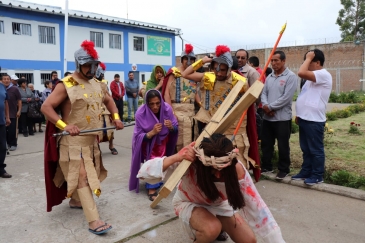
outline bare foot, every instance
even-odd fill
[[[78,201],[74,199],[71,199],[69,202],[69,206],[72,207],[80,207],[81,209],[82,206],[81,201]]]
[[[96,220],[89,223],[89,227],[91,230],[95,230],[96,228],[98,228],[97,230],[95,231],[99,232],[107,229],[112,226],[111,225],[106,223],[103,221],[99,219],[100,220]],[[102,227],[99,226],[103,226],[104,227]],[[101,228],[99,228],[98,227],[99,227]]]

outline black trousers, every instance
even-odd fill
[[[6,127],[6,140],[9,147],[13,146],[17,146],[16,130],[17,128],[16,124],[17,118],[10,118],[11,122],[11,124],[10,125]]]
[[[6,167],[5,160],[7,148],[6,147],[6,126],[4,125],[0,125],[0,175],[6,173],[5,168]]]
[[[261,167],[264,169],[271,170],[273,169],[272,159],[274,150],[275,140],[277,138],[278,145],[279,159],[278,166],[278,170],[287,173],[291,172],[289,167],[291,163],[290,158],[290,150],[289,141],[291,133],[291,120],[287,121],[277,121],[273,122],[265,120],[263,120],[261,147],[262,153]]]
[[[32,119],[28,117],[27,112],[22,112],[20,118],[21,127],[23,135],[24,134],[28,134],[29,131],[29,134],[33,134],[34,132],[33,127],[33,123]]]
[[[118,100],[114,99],[114,101],[118,110],[118,111],[121,121],[123,121],[124,109],[124,104],[123,99]]]

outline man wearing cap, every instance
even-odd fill
[[[12,75],[10,76],[11,82],[15,87],[18,87],[19,86],[17,81],[18,81],[19,78],[14,74],[15,75]]]
[[[94,47],[94,42],[84,41],[80,49],[75,52],[76,71],[70,76],[66,77],[57,84],[53,91],[42,106],[42,112],[48,119],[45,142],[45,175],[47,198],[47,211],[51,211],[53,206],[60,204],[65,197],[71,198],[69,204],[71,208],[82,208],[89,223],[89,231],[95,234],[103,234],[113,227],[100,219],[92,193],[99,197],[101,193],[100,182],[106,178],[107,172],[103,165],[97,139],[97,132],[80,135],[80,131],[98,128],[102,127],[102,102],[113,115],[113,122],[118,130],[123,128],[116,106],[110,96],[105,94],[99,81],[93,78],[99,62],[97,53]],[[63,136],[59,139],[54,138],[52,134],[61,131],[68,132],[71,136]]]
[[[187,68],[182,74],[183,77],[200,83],[201,95],[201,99],[202,103],[199,112],[195,115],[196,119],[203,123],[209,123],[216,112],[233,87],[238,82],[244,82],[243,92],[240,93],[234,102],[238,101],[247,90],[249,86],[246,78],[236,73],[231,71],[233,61],[229,47],[222,45],[218,45],[216,48],[216,57],[213,59],[207,56],[197,61]],[[259,163],[257,139],[255,114],[254,111],[254,107],[252,104],[247,113],[247,117],[242,124],[233,142],[234,144],[239,150],[238,159],[243,162],[246,168],[249,168],[249,162],[255,167]],[[198,73],[194,71],[210,61],[213,72]],[[229,129],[224,133],[230,140],[232,137],[235,129],[237,125],[238,121],[235,121]],[[250,129],[253,125],[254,129]],[[257,176],[255,180],[259,180]]]
[[[193,46],[189,44],[185,44],[185,49],[181,55],[181,66],[171,68],[166,75],[164,81],[162,90],[162,94],[165,101],[172,106],[174,113],[177,118],[178,122],[178,133],[177,150],[179,150],[183,147],[191,143],[193,139],[193,116],[195,115],[194,110],[194,105],[196,94],[196,83],[185,78],[181,75],[183,71],[197,59],[193,51]]]

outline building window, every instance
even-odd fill
[[[15,73],[15,75],[19,78],[25,78],[27,81],[27,83],[33,83],[34,85],[34,78],[33,73]]]
[[[109,48],[114,49],[121,49],[121,35],[115,34],[109,34]]]
[[[47,81],[50,81],[52,77],[51,73],[41,73],[41,84],[44,84],[46,80]]]
[[[18,23],[12,22],[12,26],[13,34],[18,35],[27,35],[31,36],[31,25],[29,24]]]
[[[0,21],[0,33],[4,33],[4,22],[2,21]]]
[[[55,44],[55,29],[54,27],[40,26],[39,27],[39,43],[54,44]]]
[[[144,51],[144,37],[139,37],[135,36],[133,37],[134,49],[136,51]]]
[[[92,32],[91,30],[90,35],[90,39],[93,43],[94,41],[95,47],[97,47],[103,48],[103,33],[99,32]]]

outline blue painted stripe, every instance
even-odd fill
[[[61,70],[62,74],[67,70],[63,70],[64,50],[64,16],[52,14],[53,13],[23,10],[19,9],[4,7],[0,7],[1,16],[26,20],[57,24],[59,25],[60,55],[60,61],[54,61],[17,60],[9,59],[0,59],[0,66],[6,69],[40,70]],[[175,66],[175,37],[173,33],[164,32],[157,30],[151,30],[117,24],[95,21],[84,19],[69,17],[69,25],[97,29],[115,30],[116,31],[123,32],[123,41],[124,63],[106,63],[108,70],[125,70],[125,79],[128,79],[128,71],[131,70],[131,64],[129,64],[129,47],[128,37],[129,33],[133,33],[147,35],[154,35],[164,37],[171,38],[172,42],[171,55],[171,66]],[[151,72],[155,64],[138,64],[137,62],[138,71],[147,72]],[[75,70],[75,65],[73,61],[67,63],[67,69],[70,70]],[[164,69],[168,70],[170,66],[164,64]],[[73,38],[70,35],[69,38]]]
[[[0,65],[3,69],[20,70],[18,69],[25,70],[62,70],[62,65],[60,61],[37,61],[31,60],[33,61],[27,60],[22,60],[4,59],[0,59]]]

